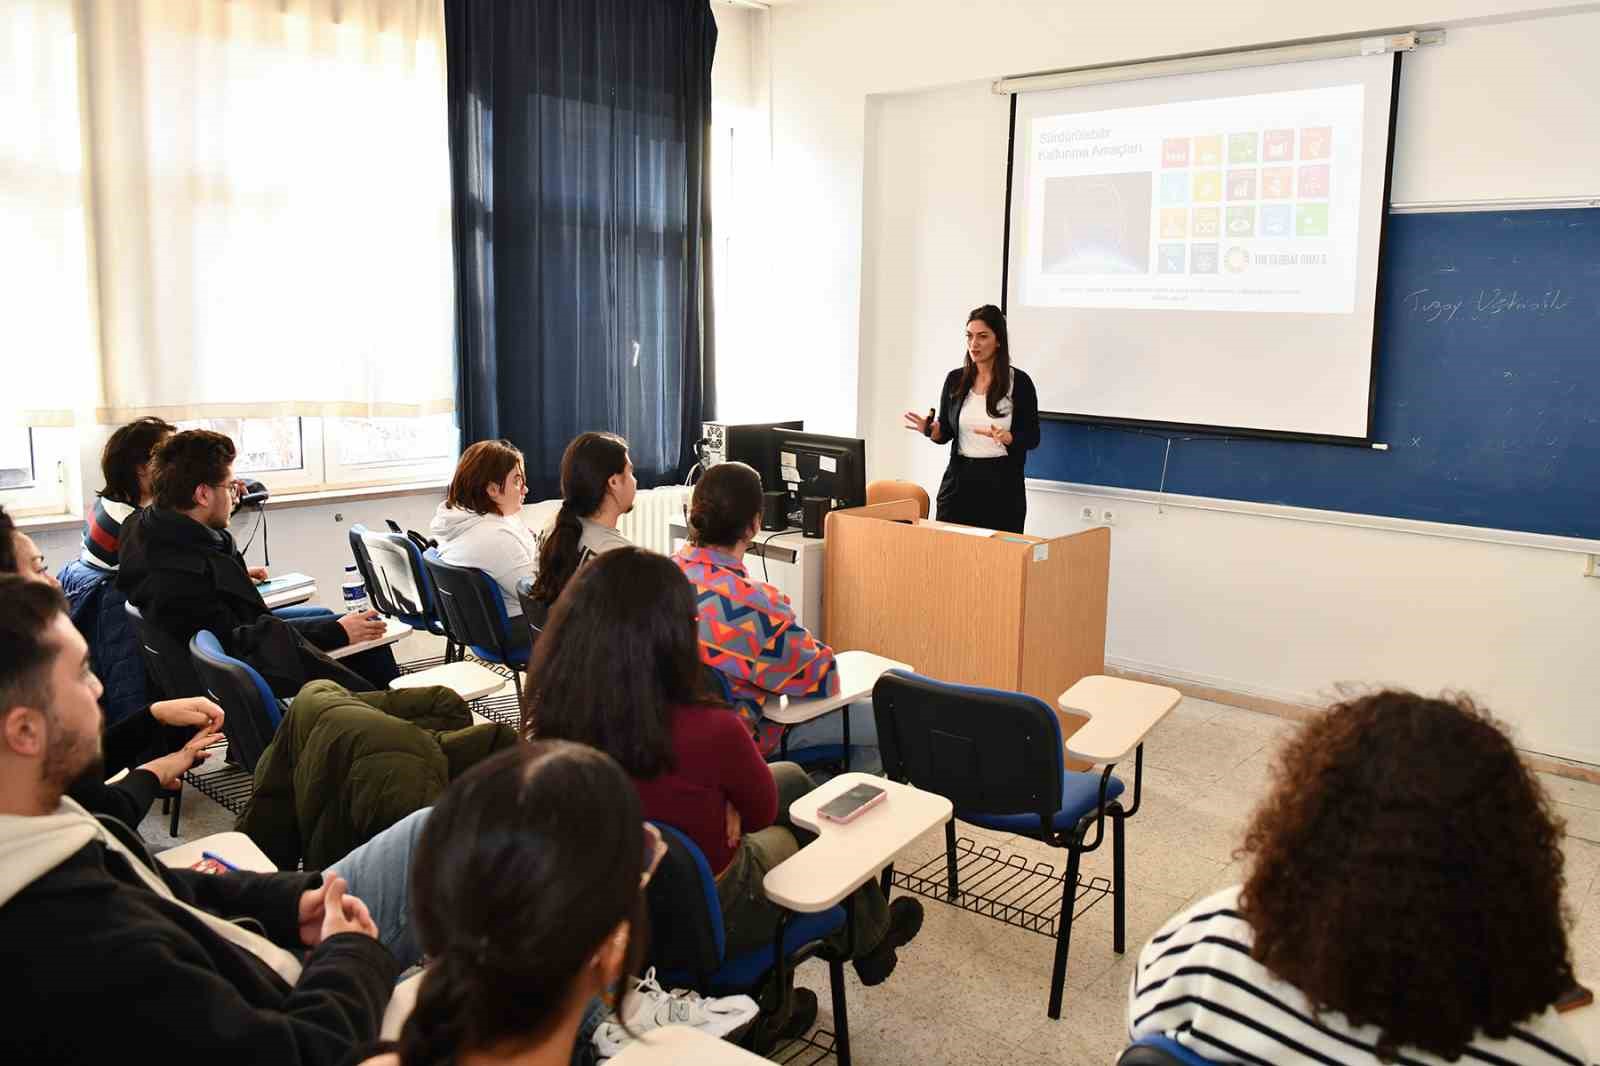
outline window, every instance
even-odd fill
[[[272,491],[312,491],[342,487],[360,487],[449,478],[459,446],[453,414],[411,418],[220,418],[178,422],[181,429],[207,429],[227,435],[239,449],[233,472],[265,482]]]
[[[66,473],[69,463],[76,460],[76,432],[69,428],[32,428],[0,427],[0,503],[14,516],[66,513],[67,509],[67,488]]]

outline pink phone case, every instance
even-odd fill
[[[835,817],[820,809],[817,813],[820,817],[838,824],[847,824],[882,802],[887,798],[887,791],[880,793],[848,814],[841,817]]]

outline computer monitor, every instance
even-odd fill
[[[777,483],[766,483],[770,490],[781,484],[790,492],[789,508],[791,520],[799,525],[800,498],[811,496],[827,497],[832,500],[831,510],[864,506],[866,501],[865,440],[815,434],[777,432],[774,438],[778,476]]]

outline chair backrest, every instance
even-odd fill
[[[280,707],[269,686],[256,670],[246,663],[226,654],[215,635],[203,629],[191,640],[189,649],[195,670],[204,681],[209,695],[225,712],[224,733],[228,738],[234,758],[252,774],[258,761],[275,734],[282,718]]]
[[[401,613],[389,598],[386,590],[379,578],[363,539],[369,532],[363,524],[355,523],[349,528],[348,537],[354,561],[372,606],[384,615],[399,617]]]
[[[702,852],[684,833],[663,823],[655,822],[668,849],[651,880],[647,898],[650,920],[649,964],[661,971],[694,979],[711,975],[721,966],[725,951],[725,934],[715,879]]]
[[[187,650],[178,639],[146,620],[139,609],[131,602],[125,602],[124,609],[132,623],[141,656],[159,699],[174,699],[202,696],[206,695],[206,686],[195,670]]]
[[[516,586],[517,596],[523,612],[523,616],[527,621],[534,635],[542,632],[548,619],[550,606],[534,597],[533,590],[536,578],[532,576],[526,576],[519,579]]]
[[[1062,736],[1055,712],[1035,697],[1026,694],[936,681],[910,672],[894,670],[883,675],[873,689],[873,704],[885,776],[949,798],[959,815],[964,811],[998,814],[1038,813],[1046,829],[1061,804],[1064,765]]]
[[[708,692],[718,697],[725,702],[732,704],[734,700],[730,679],[723,672],[708,664],[701,663],[702,678]]]
[[[459,566],[444,562],[434,548],[423,553],[424,568],[432,582],[437,608],[447,627],[457,641],[472,648],[474,654],[489,661],[505,662],[513,653],[509,631],[509,620],[501,590],[494,580],[478,568]]]
[[[1124,1050],[1117,1060],[1117,1066],[1214,1066],[1211,1060],[1203,1058],[1181,1043],[1163,1034],[1143,1037]]]
[[[375,605],[410,625],[444,637],[450,635],[436,612],[431,579],[424,568],[420,550],[402,533],[367,531],[361,533],[361,542],[374,573],[373,584],[368,588]],[[394,609],[390,612],[382,606],[384,602]]]
[[[930,501],[928,493],[919,485],[910,481],[884,479],[871,482],[866,486],[866,504],[871,505],[902,500],[913,500],[918,503],[921,518],[926,519],[930,512]]]

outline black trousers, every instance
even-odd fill
[[[1022,465],[1010,458],[974,459],[958,455],[952,455],[938,490],[936,516],[937,520],[1006,532],[1023,533],[1027,507]]]

